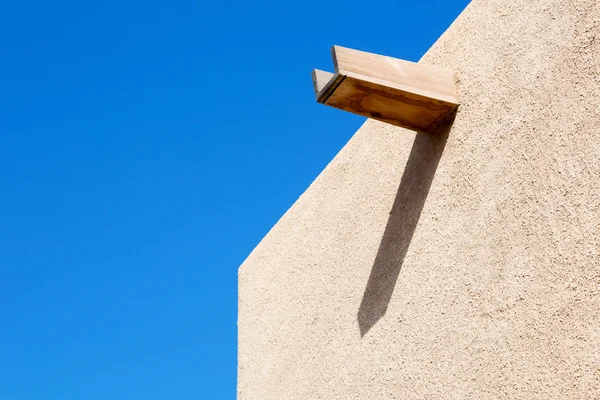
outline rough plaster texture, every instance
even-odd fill
[[[368,120],[358,132],[245,261],[239,271],[239,400],[351,399],[600,399],[600,3],[596,0],[475,0],[425,56],[421,62],[458,71],[461,106],[450,132],[437,138]]]

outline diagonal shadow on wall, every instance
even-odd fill
[[[429,192],[437,167],[445,146],[455,115],[452,115],[440,129],[438,135],[424,134],[417,134],[410,153],[374,263],[358,312],[357,317],[361,338],[385,315],[402,266]]]

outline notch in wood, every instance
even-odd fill
[[[313,70],[313,82],[316,98],[319,103],[405,128],[424,133],[436,133],[438,129],[456,110],[458,106],[457,92],[453,72],[425,65],[333,45],[331,49],[335,73],[331,73],[319,70]]]

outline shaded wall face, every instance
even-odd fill
[[[239,271],[239,363],[238,396],[239,400],[469,398],[560,399],[600,399],[600,3],[595,0],[562,1],[554,0],[475,0],[421,61],[458,72],[461,106],[449,134],[435,138],[369,120],[244,262]]]

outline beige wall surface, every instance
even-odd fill
[[[367,122],[248,257],[239,270],[239,400],[384,399],[600,399],[600,2],[596,0],[474,0],[420,62],[457,71],[461,105],[451,130],[440,138],[419,134],[374,121]]]

